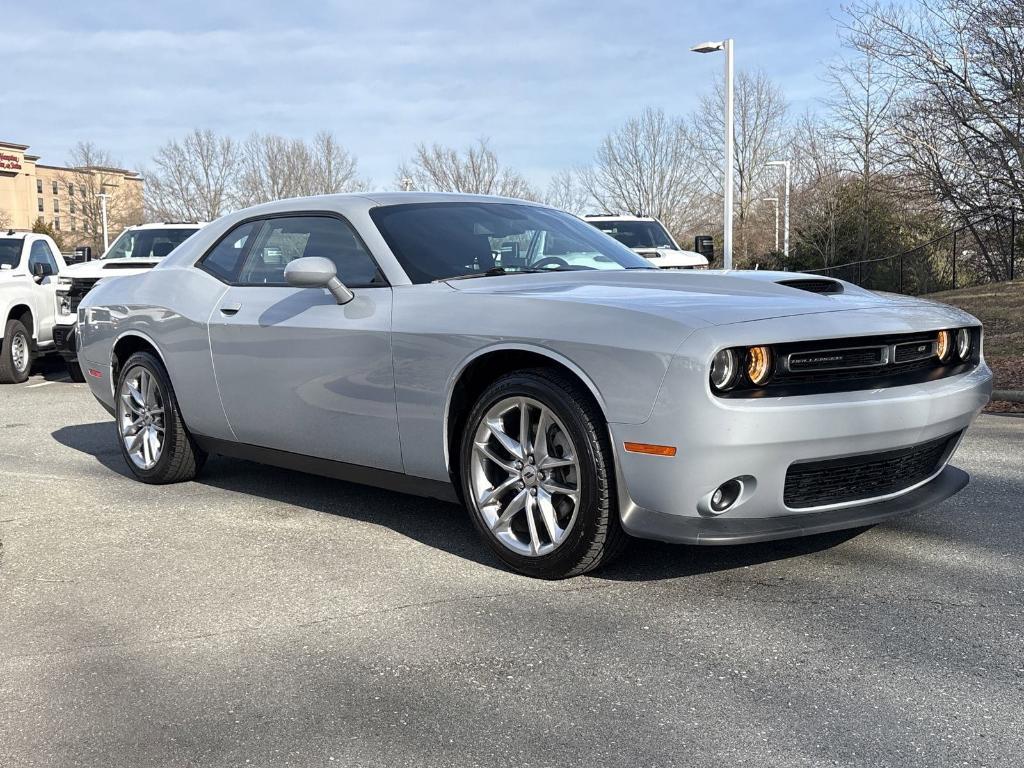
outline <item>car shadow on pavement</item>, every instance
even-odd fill
[[[239,493],[388,528],[428,546],[493,568],[503,567],[480,540],[463,508],[457,505],[250,462],[213,455],[194,483]],[[814,553],[839,545],[867,530],[863,528],[776,542],[724,547],[698,547],[632,540],[620,559],[592,574],[594,578],[617,581],[644,581],[669,579],[727,570]],[[58,443],[91,456],[107,469],[126,477],[132,477],[117,446],[112,421],[62,427],[51,434]]]
[[[50,354],[37,358],[33,363],[30,374],[34,377],[41,377],[44,381],[63,382],[69,382],[70,378],[67,373],[67,369],[63,359],[58,356]]]

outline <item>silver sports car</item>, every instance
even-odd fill
[[[919,299],[878,295],[840,281],[784,272],[661,272],[621,244],[573,216],[529,202],[469,195],[394,193],[292,199],[242,210],[205,227],[149,273],[100,283],[80,305],[80,361],[94,395],[116,420],[118,442],[131,472],[144,483],[171,483],[193,478],[210,452],[461,502],[487,544],[507,565],[527,575],[554,578],[583,573],[609,560],[633,536],[693,544],[745,543],[868,525],[897,515],[932,507],[966,486],[969,476],[947,463],[990,393],[991,375],[982,358],[982,329],[976,319],[955,309]]]

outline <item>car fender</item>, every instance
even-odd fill
[[[144,332],[137,329],[131,329],[118,334],[112,341],[109,352],[110,379],[111,395],[115,394],[116,383],[113,376],[114,366],[114,352],[119,342],[125,338],[133,337],[141,339],[151,346],[170,376],[169,369],[162,351],[157,343],[151,336]]]
[[[32,297],[19,290],[21,286],[16,283],[0,285],[0,337],[1,337],[9,315],[13,307],[23,305],[27,307],[31,318],[31,336],[33,340],[38,341],[38,325]]]
[[[445,401],[442,420],[444,460],[447,468],[451,466],[451,458],[449,454],[449,418],[456,385],[468,366],[481,357],[488,354],[501,351],[529,352],[545,357],[564,366],[573,372],[593,395],[603,413],[607,413],[606,403],[600,390],[592,379],[577,364],[557,351],[542,345],[520,342],[498,342],[477,349],[463,359],[455,368],[446,384]]]

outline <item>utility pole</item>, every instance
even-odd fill
[[[725,96],[724,135],[725,143],[723,185],[724,208],[723,223],[723,267],[728,270],[732,268],[733,199],[734,131],[734,118],[733,39],[727,39],[722,41],[701,43],[690,49],[694,52],[705,53],[720,51],[725,52]]]
[[[791,175],[791,160],[783,160],[781,161],[770,161],[765,165],[770,166],[783,166],[785,173],[784,210],[784,240],[783,253],[787,260],[790,254],[790,197]]]
[[[96,195],[100,200],[101,206],[102,232],[103,236],[104,254],[109,248],[107,214],[107,193],[101,192]]]

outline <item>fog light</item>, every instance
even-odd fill
[[[958,358],[963,361],[968,360],[971,350],[971,333],[967,328],[962,328],[957,331],[956,338],[956,350]]]
[[[736,479],[732,479],[718,487],[712,495],[710,502],[711,511],[717,514],[727,511],[738,499],[742,491],[743,485]]]

